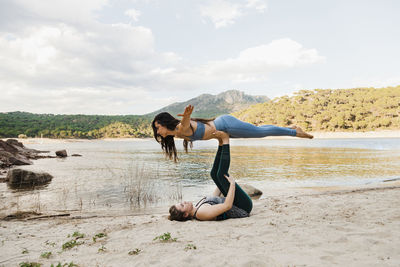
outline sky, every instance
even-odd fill
[[[300,90],[395,86],[400,84],[400,1],[391,0],[221,0],[0,0],[0,112],[21,111],[36,113],[69,114],[99,114],[112,115],[145,114],[175,102],[186,101],[203,93],[215,94],[234,89],[253,95],[264,95],[272,98],[291,94]]]

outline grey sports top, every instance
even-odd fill
[[[197,124],[197,128],[196,131],[194,131],[193,135],[189,136],[189,137],[191,141],[200,140],[203,138],[205,131],[205,127],[204,123],[197,121],[196,120]]]
[[[232,218],[240,218],[249,217],[249,213],[242,209],[237,207],[238,206],[233,205],[231,209],[217,216],[216,219],[218,221],[227,219]],[[193,218],[197,219],[196,214],[200,207],[205,203],[212,205],[220,204],[224,203],[225,199],[225,197],[218,197],[214,196],[212,197],[204,197],[194,206],[197,207],[197,208],[194,214]]]

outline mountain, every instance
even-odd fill
[[[194,106],[194,111],[191,117],[208,118],[215,117],[219,115],[232,113],[240,110],[245,109],[254,104],[262,103],[270,101],[269,97],[263,96],[256,96],[246,95],[244,92],[236,90],[229,90],[224,92],[217,95],[205,94],[196,97],[184,102],[180,102],[174,103],[163,108],[153,112],[145,115],[153,116],[161,112],[168,112],[172,115],[175,116],[180,113],[184,113],[183,112],[186,106],[190,104]]]

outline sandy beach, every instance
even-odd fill
[[[300,193],[270,197],[254,201],[254,208],[249,218],[212,222],[189,221],[184,223],[167,221],[167,209],[160,209],[148,214],[108,216],[104,214],[72,214],[67,217],[62,217],[27,220],[0,221],[0,266],[16,266],[22,262],[38,262],[46,266],[73,262],[79,266],[283,266],[400,266],[400,181],[395,181],[355,188],[331,188],[305,189]],[[74,239],[79,245],[69,249],[62,249],[63,244]],[[164,235],[164,239],[168,239],[165,233],[170,233],[170,239],[164,242],[154,238]],[[75,231],[85,235],[80,238],[72,236]],[[46,252],[52,252],[48,259],[40,256]]]

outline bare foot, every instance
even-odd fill
[[[303,131],[300,127],[294,126],[293,126],[289,128],[297,130],[296,131],[296,137],[304,138],[313,139],[313,135],[311,135]]]

